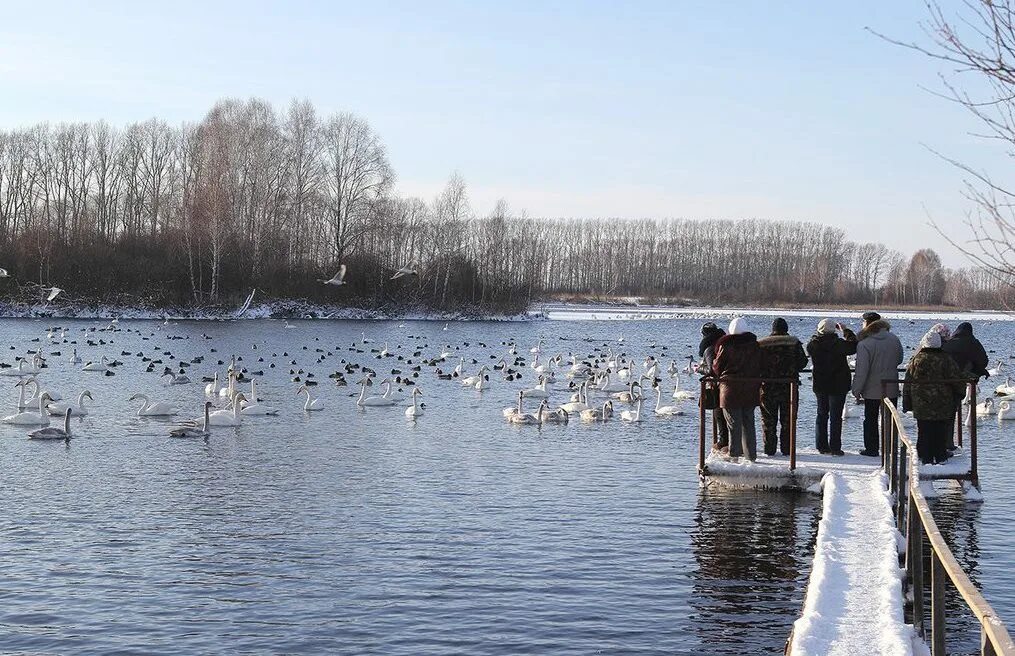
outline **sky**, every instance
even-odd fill
[[[310,99],[322,115],[347,110],[366,118],[385,141],[401,194],[432,198],[455,172],[465,179],[474,211],[484,215],[503,197],[513,212],[527,215],[638,218],[757,218],[813,221],[841,227],[856,241],[881,241],[906,253],[925,246],[937,249],[948,266],[962,266],[967,261],[928,224],[933,219],[958,241],[967,238],[961,224],[972,207],[962,194],[963,174],[936,152],[999,175],[1007,161],[1004,151],[972,134],[978,126],[964,109],[940,97],[942,64],[874,36],[867,27],[903,41],[928,42],[920,25],[928,18],[923,0],[856,0],[844,3],[782,2],[585,1],[269,2],[35,2],[0,0],[0,129],[46,122],[104,120],[119,125],[156,116],[172,122],[199,121],[219,98],[261,97],[283,108],[294,98]],[[959,12],[960,2],[943,0],[946,13]]]

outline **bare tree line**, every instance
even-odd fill
[[[308,101],[294,101],[281,113],[262,100],[222,100],[198,123],[172,127],[157,118],[116,129],[105,123],[43,124],[0,133],[0,262],[21,285],[6,287],[8,297],[23,298],[39,285],[60,285],[72,297],[102,301],[140,301],[157,305],[230,303],[254,286],[270,295],[346,304],[417,306],[452,309],[467,306],[514,310],[547,296],[688,298],[710,303],[774,301],[809,303],[864,303],[996,305],[1005,288],[979,270],[947,271],[934,251],[922,250],[909,259],[879,243],[854,243],[839,229],[806,222],[583,219],[541,219],[513,216],[503,200],[487,215],[477,215],[470,204],[465,183],[457,174],[434,199],[403,198],[393,194],[394,173],[380,138],[363,118],[344,113],[321,117]],[[348,285],[336,289],[317,284],[342,262],[349,267]],[[420,276],[391,281],[392,271],[413,262]]]

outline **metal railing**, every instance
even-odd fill
[[[930,645],[933,656],[946,655],[945,630],[945,582],[951,583],[981,625],[981,655],[1015,656],[1015,644],[1000,618],[972,582],[954,556],[937,526],[926,499],[920,489],[919,460],[915,446],[907,435],[898,410],[887,398],[882,404],[882,427],[883,467],[890,480],[894,497],[896,521],[900,531],[905,527],[905,566],[912,603],[913,624],[920,635]],[[972,482],[975,482],[975,404],[975,385],[970,400],[974,418],[971,427]],[[930,623],[929,632],[924,618],[927,599],[923,584],[930,577]],[[925,543],[930,547],[929,563],[925,562],[924,553]],[[938,383],[959,381],[933,381]]]

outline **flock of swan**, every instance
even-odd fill
[[[654,356],[636,360],[604,343],[585,352],[548,352],[544,339],[528,349],[510,340],[495,346],[469,342],[432,348],[424,337],[407,335],[410,345],[378,344],[361,332],[361,338],[346,346],[291,346],[314,354],[318,366],[340,358],[339,367],[326,377],[334,387],[358,386],[358,393],[348,395],[359,408],[396,408],[411,422],[426,415],[424,386],[455,386],[481,394],[493,386],[510,386],[517,403],[503,410],[503,417],[511,425],[567,424],[572,418],[585,422],[610,422],[616,409],[619,421],[637,423],[652,417],[671,417],[686,414],[681,402],[695,399],[695,393],[680,388],[680,377],[692,371],[671,361],[665,370]],[[123,396],[134,416],[173,423],[179,415],[189,414],[161,397],[159,390],[178,386],[194,396],[195,417],[167,427],[169,436],[179,438],[208,437],[216,427],[238,427],[255,417],[276,417],[281,410],[311,414],[325,410],[330,403],[315,393],[322,382],[304,359],[302,366],[288,352],[256,353],[256,366],[245,367],[242,355],[220,360],[209,370],[215,347],[191,359],[177,358],[169,348],[157,346],[147,351],[122,350],[119,357],[136,360],[160,382]],[[142,340],[191,339],[157,332],[170,323],[145,333],[144,327],[121,327],[116,319],[103,327],[77,328],[84,336],[69,333],[67,328],[53,328],[30,340],[41,344],[10,364],[0,362],[0,375],[17,379],[16,412],[0,418],[2,424],[30,428],[30,440],[71,440],[72,420],[93,416],[102,406],[89,388],[65,399],[48,380],[56,358],[73,381],[85,383],[91,376],[115,376],[130,369],[112,352],[121,332],[133,333]],[[278,407],[263,396],[258,384],[259,377],[288,365],[295,401]],[[84,359],[78,351],[93,353],[93,359]],[[654,397],[654,406],[646,406],[645,401]],[[49,425],[60,417],[62,424]],[[249,345],[256,352],[259,344]]]
[[[208,437],[215,427],[238,428],[246,421],[279,416],[283,412],[316,415],[336,403],[317,394],[322,383],[336,388],[358,408],[401,413],[411,423],[426,415],[424,387],[437,389],[436,398],[451,404],[448,387],[473,391],[480,404],[486,391],[497,387],[495,398],[515,399],[501,411],[504,421],[513,426],[541,426],[618,421],[636,423],[697,413],[696,393],[680,386],[697,387],[694,357],[683,355],[684,365],[667,353],[667,346],[650,343],[647,357],[627,355],[623,339],[597,342],[560,338],[558,350],[542,339],[530,347],[511,339],[490,345],[478,340],[434,346],[426,336],[405,334],[392,339],[401,343],[376,343],[365,334],[350,343],[323,348],[320,336],[304,344],[289,331],[284,332],[293,354],[283,349],[271,353],[266,341],[248,344],[254,356],[217,356],[216,341],[198,350],[199,355],[183,358],[158,342],[196,337],[169,334],[169,321],[151,331],[148,323],[123,328],[115,318],[108,325],[74,329],[82,335],[69,334],[67,329],[52,328],[30,341],[41,343],[11,364],[0,362],[0,375],[16,378],[16,411],[0,419],[1,424],[30,428],[31,440],[70,440],[73,418],[86,418],[102,410],[89,386],[66,398],[46,383],[54,357],[62,361],[76,380],[86,381],[90,376],[113,376],[129,370],[113,351],[122,333],[133,333],[131,340],[153,341],[150,350],[119,350],[119,357],[135,360],[159,382],[124,395],[133,416],[174,423],[180,414],[194,417],[167,428],[171,438]],[[994,416],[1000,421],[1015,420],[1015,386],[1010,379],[995,389],[995,395],[967,410],[966,420]],[[276,378],[288,368],[289,400],[265,397],[258,382],[269,372]],[[170,388],[194,398],[192,415],[161,397]],[[94,358],[86,361],[79,354],[79,348]],[[845,416],[852,416],[856,409],[847,404]],[[1005,366],[1000,362],[993,371],[999,374]],[[356,385],[354,394],[340,391]]]

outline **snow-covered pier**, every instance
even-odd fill
[[[935,493],[934,482],[949,480],[962,488],[969,501],[982,501],[976,486],[976,429],[970,431],[966,445],[943,465],[920,465],[898,410],[886,402],[882,415],[882,458],[855,455],[831,456],[804,449],[791,457],[761,457],[755,462],[733,462],[715,451],[698,462],[702,485],[801,490],[823,494],[823,510],[817,535],[814,559],[801,615],[795,624],[785,652],[793,656],[842,654],[945,655],[945,584],[949,583],[980,622],[982,653],[1015,655],[1015,646],[1002,622],[962,570],[938,530],[925,498]],[[929,544],[930,559],[923,557]]]

